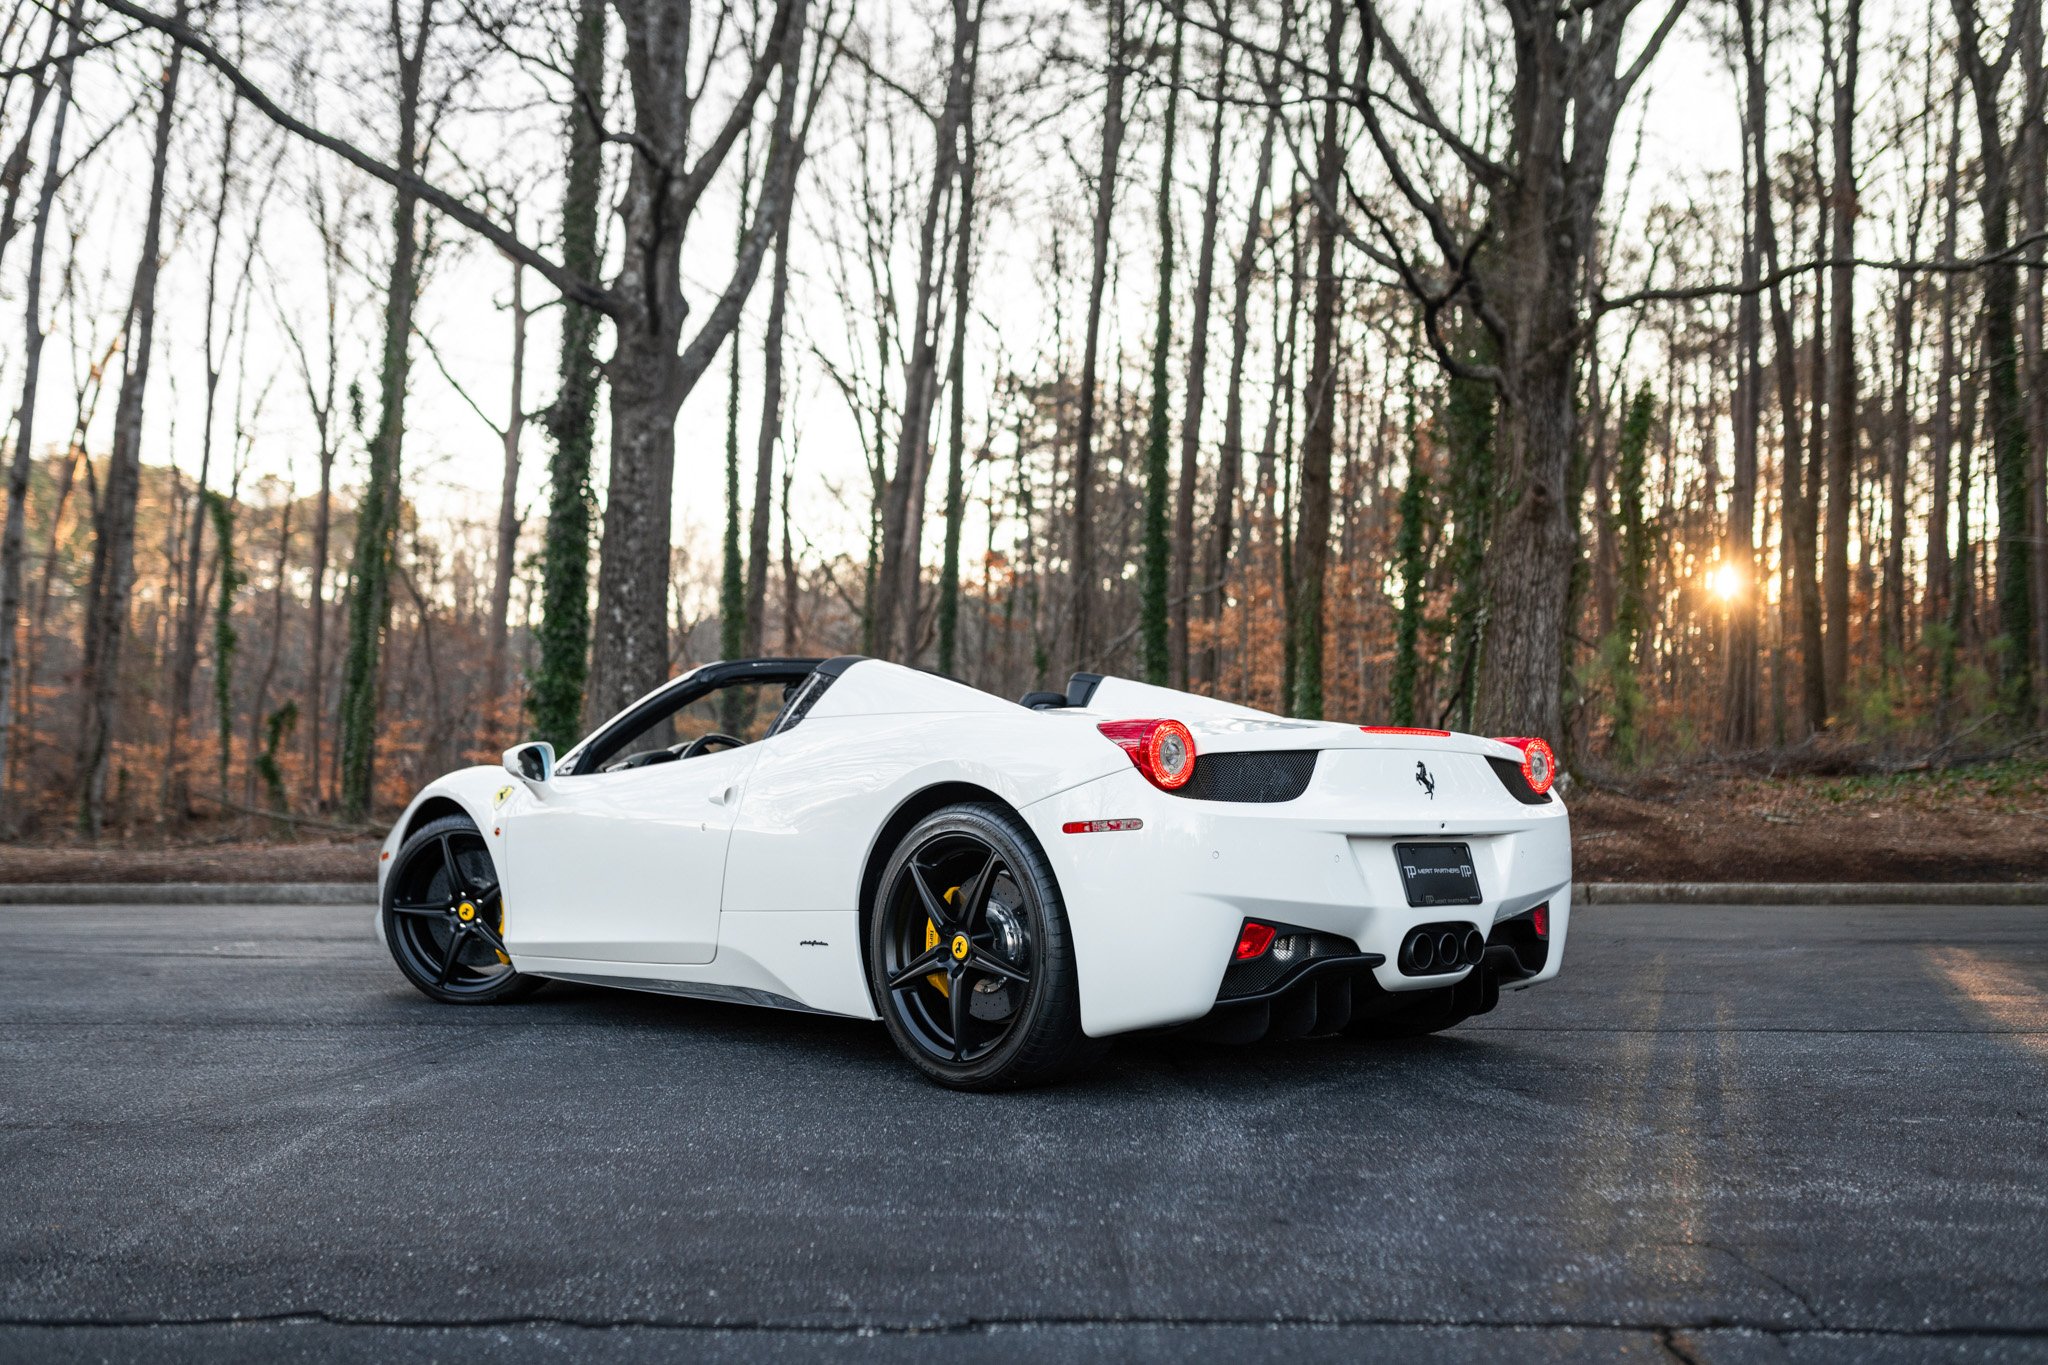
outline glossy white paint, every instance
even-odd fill
[[[1241,922],[1249,916],[1345,935],[1389,960],[1376,974],[1388,991],[1437,987],[1456,977],[1404,978],[1392,964],[1405,931],[1419,923],[1460,920],[1482,928],[1548,900],[1552,922],[1548,966],[1530,985],[1558,972],[1570,920],[1569,820],[1561,800],[1533,807],[1516,802],[1486,765],[1488,755],[1520,761],[1518,750],[1485,738],[1371,735],[1349,725],[1294,720],[1126,680],[1103,680],[1086,708],[1036,712],[935,676],[870,659],[849,666],[796,727],[747,747],[634,770],[520,782],[498,767],[465,769],[430,784],[392,830],[387,855],[429,803],[452,802],[483,828],[506,887],[505,940],[520,971],[875,1018],[861,959],[862,876],[886,857],[891,816],[938,787],[984,792],[1018,810],[1049,856],[1074,933],[1086,1032],[1099,1036],[1197,1019],[1211,1008]],[[1157,716],[1185,720],[1201,751],[1322,749],[1310,789],[1295,801],[1266,805],[1191,800],[1157,791],[1095,727],[1104,719]],[[1469,843],[1487,902],[1453,910],[1408,907],[1392,849],[1406,838]],[[1142,818],[1141,830],[1065,835],[1067,821]]]
[[[762,746],[708,752],[692,760],[617,772],[558,776],[539,791],[517,786],[497,816],[503,830],[500,868],[519,909],[505,920],[508,948],[547,957],[695,964],[712,962],[719,949],[719,922],[728,847],[740,789]]]

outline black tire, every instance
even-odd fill
[[[1418,1038],[1446,1030],[1464,1022],[1474,1012],[1464,1008],[1457,987],[1447,987],[1396,998],[1387,1008],[1363,1018],[1354,1018],[1343,1030],[1344,1036],[1369,1041],[1383,1041]]]
[[[966,803],[946,807],[921,820],[898,845],[883,872],[869,923],[866,959],[871,987],[891,1037],[905,1057],[933,1082],[963,1090],[1001,1090],[1043,1083],[1086,1065],[1107,1050],[1081,1030],[1077,971],[1068,921],[1052,870],[1029,830],[1011,811],[992,804]]]
[[[386,940],[399,970],[413,986],[434,1000],[452,1004],[498,1004],[527,997],[545,982],[514,971],[502,940],[503,898],[489,850],[478,827],[465,815],[447,815],[429,822],[403,841],[386,880],[381,910]]]

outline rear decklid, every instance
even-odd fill
[[[1489,812],[1508,819],[1526,818],[1553,801],[1532,791],[1521,777],[1522,750],[1500,740],[1433,729],[1381,727],[1286,718],[1237,704],[1119,678],[1103,678],[1084,706],[1063,714],[1095,721],[1153,718],[1181,720],[1194,736],[1198,757],[1194,779],[1184,795],[1266,803],[1307,795],[1312,805],[1328,801],[1348,810],[1370,809],[1378,815]]]

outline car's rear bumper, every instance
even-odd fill
[[[1423,923],[1465,923],[1490,936],[1495,925],[1547,903],[1550,926],[1541,970],[1500,984],[1513,988],[1548,980],[1560,966],[1571,912],[1569,822],[1561,801],[1539,806],[1481,800],[1413,802],[1405,808],[1316,787],[1297,800],[1267,805],[1185,799],[1159,791],[1133,769],[1078,786],[1028,806],[1023,812],[1053,864],[1067,909],[1078,959],[1083,1029],[1093,1037],[1183,1023],[1212,1012],[1243,921],[1253,919],[1340,936],[1380,963],[1362,966],[1378,991],[1393,993],[1455,985],[1472,970],[1409,976],[1399,966],[1399,947],[1409,930]],[[1421,839],[1469,844],[1483,900],[1467,907],[1410,907],[1393,852],[1395,842]],[[1069,822],[1142,820],[1139,828],[1067,834]]]

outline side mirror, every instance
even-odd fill
[[[509,773],[532,785],[545,785],[553,779],[555,764],[555,754],[552,744],[544,741],[520,744],[503,752],[503,765]]]

